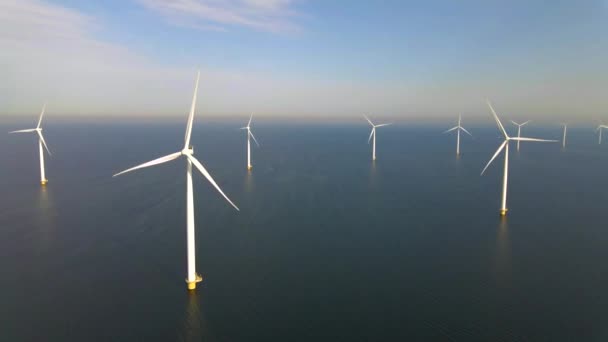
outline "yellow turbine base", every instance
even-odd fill
[[[48,180],[42,180],[41,183],[42,186],[45,186],[48,182]]]
[[[250,170],[248,171],[252,170],[252,166],[250,165],[248,165],[247,168],[247,170]]]
[[[502,216],[506,216],[507,210],[508,209],[501,209],[500,211],[500,215]]]
[[[194,281],[188,281],[188,279],[186,279],[186,283],[187,283],[188,290],[194,290],[196,289],[196,285],[197,283],[202,281],[204,279],[198,274],[197,273],[196,278]]]

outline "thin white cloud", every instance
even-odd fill
[[[169,23],[205,29],[207,28],[228,30],[229,27],[242,27],[277,33],[288,33],[300,31],[300,27],[293,22],[296,13],[293,7],[293,0],[136,0],[141,5],[165,18]]]

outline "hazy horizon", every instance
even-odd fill
[[[489,116],[484,100],[489,97],[502,117],[539,120],[548,117],[557,121],[601,121],[608,103],[608,72],[604,64],[608,53],[605,36],[608,31],[608,4],[605,0],[544,2],[534,1],[500,3],[479,1],[449,2],[388,1],[381,4],[349,1],[349,5],[311,0],[233,0],[220,2],[207,0],[139,0],[93,3],[70,0],[0,0],[0,71],[0,115],[36,115],[46,100],[50,111],[67,116],[183,117],[189,108],[196,70],[201,69],[198,115],[228,117],[255,112],[263,116],[301,120],[329,115],[328,121],[349,120],[366,113],[385,119],[449,120],[460,113],[474,120]]]

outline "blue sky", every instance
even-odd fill
[[[370,112],[380,116],[417,119],[451,117],[461,112],[474,116],[488,115],[483,101],[487,96],[514,118],[525,117],[582,120],[600,120],[606,107],[608,40],[608,3],[604,0],[574,1],[381,1],[279,0],[118,0],[102,1],[52,0],[0,0],[0,51],[11,51],[0,55],[0,68],[9,76],[0,79],[0,113],[17,114],[35,112],[45,100],[59,113],[67,115],[156,116],[183,116],[188,107],[195,69],[202,68],[201,111],[210,116],[241,116],[253,110],[263,116],[347,118]]]

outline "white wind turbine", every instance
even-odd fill
[[[186,198],[187,206],[187,282],[189,290],[194,290],[198,282],[202,281],[202,277],[196,273],[195,256],[195,231],[193,190],[192,179],[192,166],[193,164],[201,173],[230,204],[237,210],[239,210],[237,206],[226,196],[205,168],[193,155],[193,148],[190,144],[191,135],[195,110],[200,72],[197,75],[194,94],[186,128],[184,145],[182,150],[160,158],[145,163],[115,174],[113,177],[138,169],[160,164],[176,159],[182,156],[186,157],[186,163],[187,169],[186,176],[187,194]]]
[[[391,125],[391,123],[390,123],[375,125],[372,122],[367,116],[363,115],[364,117],[369,123],[372,127],[372,129],[370,135],[368,139],[368,144],[372,138],[373,137],[372,159],[372,160],[376,161],[376,128]]]
[[[443,133],[447,133],[454,130],[457,130],[457,139],[456,154],[459,155],[460,153],[460,146],[459,148],[460,142],[460,132],[461,130],[470,135],[471,137],[472,135],[472,134],[468,132],[465,128],[461,126],[461,115],[459,115],[458,121],[458,125],[454,127],[443,132]]]
[[[601,124],[596,128],[596,131],[599,131],[599,139],[598,144],[601,144],[602,138],[602,129],[604,129],[608,128],[608,126]]]
[[[41,185],[45,186],[48,182],[45,176],[44,156],[43,147],[46,149],[50,156],[51,154],[45,142],[42,132],[41,124],[42,120],[45,110],[46,104],[44,104],[39,119],[38,123],[36,128],[30,129],[19,130],[10,132],[8,133],[17,133],[36,132],[38,136],[39,144],[40,168],[41,181]]]
[[[562,145],[564,149],[566,146],[566,139],[567,129],[567,125],[566,123],[562,123],[563,128],[564,126],[563,132],[563,134]]]
[[[247,126],[240,128],[244,130],[246,129],[247,131],[247,169],[249,170],[253,169],[252,168],[250,157],[251,155],[250,142],[250,138],[253,138],[254,141],[259,148],[259,144],[254,136],[251,131],[250,127],[252,119],[253,113],[252,113],[248,122]]]
[[[521,127],[529,123],[531,121],[529,120],[521,124],[519,124],[516,122],[512,120],[511,121],[514,125],[518,126],[518,134],[517,136],[519,139],[521,131]],[[520,149],[520,141],[517,141],[517,151],[521,150]]]
[[[556,140],[548,140],[532,138],[516,137],[509,137],[489,101],[487,103],[497,124],[505,139],[499,147],[493,156],[482,171],[481,174],[482,175],[499,153],[505,148],[504,174],[503,179],[502,200],[500,212],[501,216],[506,215],[507,210],[506,206],[507,192],[508,168],[508,162],[509,142],[513,140],[518,142],[520,141],[543,142],[556,142]]]

